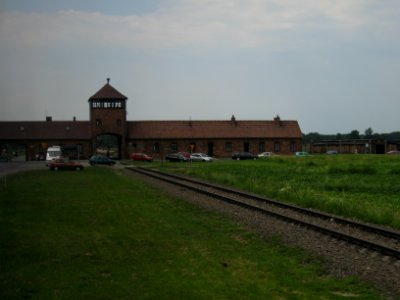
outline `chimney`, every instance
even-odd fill
[[[76,117],[74,115],[73,119],[74,123],[76,121]]]
[[[107,82],[109,85],[110,79],[110,78],[107,78]]]
[[[52,117],[50,116],[46,116],[46,122],[52,122]]]
[[[282,127],[282,122],[279,115],[278,115],[274,118],[274,122],[277,127]]]
[[[232,115],[231,118],[231,122],[234,126],[238,126],[237,125],[236,119],[234,115]]]

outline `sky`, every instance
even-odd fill
[[[52,116],[53,120],[89,120],[89,99],[110,79],[110,84],[127,97],[127,120],[229,120],[233,114],[237,120],[271,120],[278,114],[282,120],[297,120],[303,133],[316,132],[323,134],[348,133],[355,129],[362,133],[370,127],[375,133],[387,133],[400,130],[400,0],[140,0],[64,0],[0,0],[0,121],[26,121],[45,120],[46,116]]]

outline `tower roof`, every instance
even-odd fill
[[[92,96],[89,99],[89,101],[94,100],[127,100],[128,98],[122,94],[112,86],[109,83],[110,79],[108,77],[107,79],[107,83],[99,90]]]

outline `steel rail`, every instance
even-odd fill
[[[176,185],[183,187],[208,196],[219,199],[231,204],[253,211],[277,218],[286,222],[293,223],[313,230],[356,245],[366,248],[397,259],[400,259],[400,251],[387,246],[360,238],[331,229],[330,229],[279,213],[268,210],[264,208],[260,208],[237,200],[227,196],[222,195],[196,187],[184,183],[183,181],[194,183],[209,187],[214,187],[214,185],[186,178],[173,174],[136,167],[132,168],[128,167],[127,169],[133,171]],[[232,192],[237,194],[238,190],[233,190],[226,188],[221,188],[225,192]],[[241,192],[243,196],[248,196],[252,197],[255,195],[249,195],[246,193]],[[312,211],[313,214],[317,215],[319,213]],[[221,187],[217,186],[219,190]]]
[[[233,193],[237,195],[277,206],[283,208],[288,209],[309,215],[341,224],[347,225],[361,229],[365,231],[372,232],[387,237],[400,240],[400,231],[397,231],[390,228],[385,228],[372,224],[368,224],[327,213],[306,208],[264,197],[240,190],[229,188],[195,179],[182,176],[175,174],[167,173],[151,169],[138,167],[139,169],[174,178],[216,189],[224,192]]]

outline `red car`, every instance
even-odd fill
[[[143,161],[152,162],[153,160],[154,159],[146,154],[142,153],[131,153],[130,157],[131,157],[132,160],[137,161]]]
[[[180,154],[189,159],[190,159],[191,154],[187,152],[178,152],[178,154]]]
[[[74,170],[79,171],[84,169],[82,168],[84,168],[82,164],[74,161],[70,161],[62,159],[55,159],[51,161],[49,165],[50,170],[54,171],[61,170]]]

